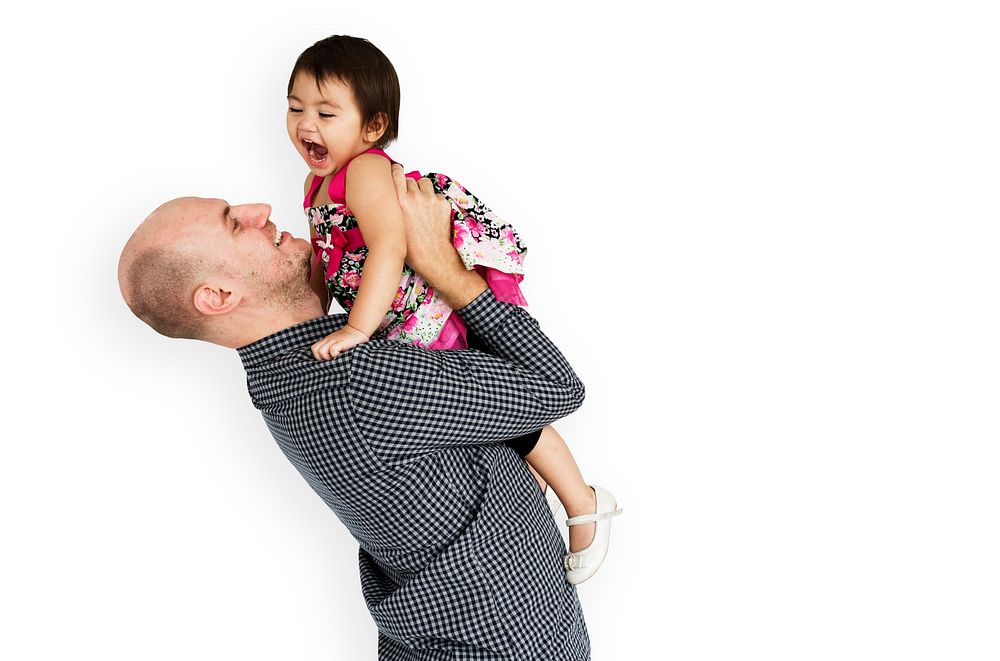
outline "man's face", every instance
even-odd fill
[[[287,295],[298,295],[300,289],[308,289],[309,264],[312,250],[309,241],[293,237],[287,232],[279,232],[269,218],[272,207],[266,204],[230,205],[222,199],[186,198],[178,201],[164,225],[164,231],[170,235],[163,240],[174,241],[182,248],[204,257],[207,263],[218,264],[219,275],[237,283],[244,297],[258,296],[269,299]]]
[[[288,97],[287,128],[290,139],[314,175],[323,177],[339,171],[355,156],[367,150],[378,137],[365,131],[362,125],[360,111],[357,106],[352,89],[337,79],[326,80],[317,87],[315,77],[300,72],[295,78],[291,92]]]

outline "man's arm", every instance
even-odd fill
[[[491,291],[486,291],[458,312],[474,334],[484,343],[490,353],[471,350],[435,351],[395,342],[372,342],[360,345],[341,357],[350,363],[349,390],[355,421],[373,451],[385,461],[397,462],[447,446],[497,443],[537,430],[575,411],[584,400],[584,386],[554,344],[539,329],[537,324],[523,308],[496,301]]]
[[[496,301],[479,274],[466,270],[450,241],[450,204],[435,195],[429,181],[408,182],[399,195],[407,227],[408,263],[442,294],[491,353],[472,351],[433,351],[399,343],[371,343],[359,346],[344,356],[350,360],[350,391],[356,421],[374,451],[385,460],[399,460],[445,446],[500,442],[539,429],[577,409],[584,399],[584,387],[566,360],[523,308]],[[402,179],[402,168],[393,173]]]
[[[453,310],[460,310],[480,295],[487,287],[485,281],[477,272],[466,269],[452,243],[451,206],[444,197],[435,194],[431,182],[427,179],[414,180],[404,177],[402,165],[392,164],[392,175],[403,216],[407,248],[406,263],[435,288]]]

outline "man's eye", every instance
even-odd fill
[[[319,113],[320,118],[331,118],[336,116],[334,114],[326,113]]]

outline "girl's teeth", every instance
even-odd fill
[[[307,149],[307,152],[311,160],[318,162],[323,161],[329,151],[326,148],[305,138],[303,141]]]

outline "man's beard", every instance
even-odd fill
[[[306,253],[301,261],[289,258],[288,268],[284,270],[281,277],[277,277],[269,283],[253,275],[251,276],[262,299],[267,305],[283,309],[293,309],[307,305],[316,296],[310,286],[309,281],[311,272],[310,261],[310,254]]]

